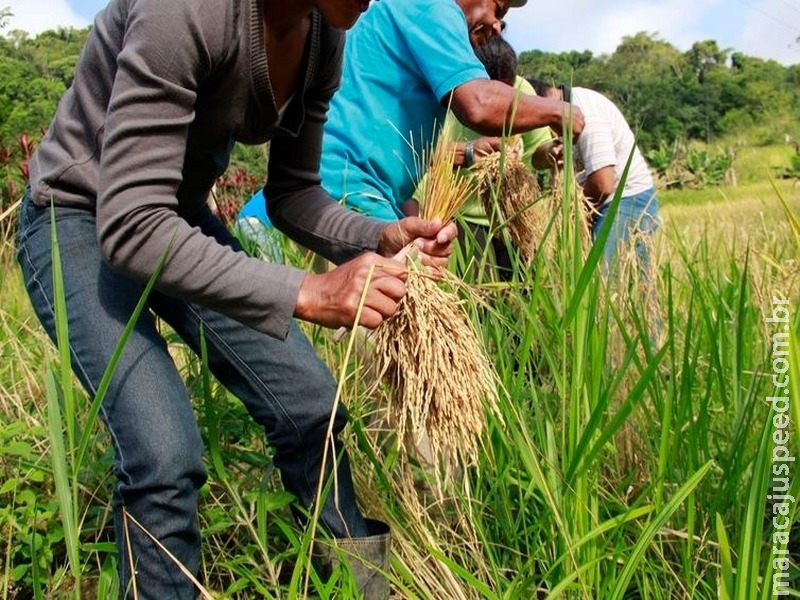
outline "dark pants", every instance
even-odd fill
[[[132,593],[130,565],[132,559],[136,574],[136,590],[140,599],[195,599],[196,591],[174,562],[132,522],[123,523],[123,507],[193,574],[199,573],[200,535],[197,519],[198,491],[206,479],[202,458],[203,444],[187,390],[159,332],[153,314],[146,310],[139,318],[116,369],[100,412],[115,446],[116,483],[113,502],[121,584],[127,593]],[[335,381],[303,333],[294,323],[285,341],[278,340],[207,308],[153,292],[148,301],[149,310],[169,324],[196,353],[200,351],[201,329],[206,340],[210,369],[219,381],[243,402],[253,419],[264,427],[286,489],[294,493],[305,507],[312,507],[319,484],[324,444],[336,390]],[[102,259],[97,243],[95,214],[82,208],[56,207],[55,215],[67,309],[72,368],[89,393],[93,395],[145,286],[111,270]],[[49,208],[39,208],[26,196],[21,208],[18,258],[34,309],[52,340],[56,336]],[[321,508],[321,523],[334,537],[365,537],[370,532],[358,508],[346,455],[338,462],[337,487]],[[224,244],[239,246],[220,221],[208,211],[191,223]],[[341,405],[336,412],[334,436],[346,425],[347,415]],[[339,443],[330,454],[325,473],[331,473],[333,457],[342,452]]]
[[[489,227],[469,222],[459,222],[458,243],[462,250],[467,248],[467,244],[471,244],[474,249],[472,256],[475,261],[479,261],[481,256],[487,256],[488,260],[484,269],[489,268],[494,269],[496,277],[501,281],[510,281],[513,277],[513,263],[504,238],[500,236],[491,236]],[[469,262],[470,257],[465,255],[465,262]]]

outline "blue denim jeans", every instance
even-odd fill
[[[606,269],[610,268],[620,248],[630,240],[632,232],[643,233],[651,237],[658,228],[659,220],[658,212],[659,208],[655,189],[652,188],[638,194],[621,198],[616,217],[604,249],[604,264]],[[637,256],[644,274],[649,272],[650,258],[647,245],[638,237],[635,242]],[[606,219],[610,204],[606,204],[599,209],[599,213],[593,224],[593,239],[596,239]]]
[[[154,314],[166,321],[195,352],[199,352],[201,328],[205,337],[211,371],[220,382],[243,402],[253,419],[264,428],[285,488],[296,495],[303,506],[312,507],[319,482],[325,437],[337,388],[331,374],[295,323],[284,342],[273,338],[210,309],[153,292],[127,343],[100,412],[115,448],[116,482],[113,503],[123,598],[132,593],[130,559],[135,565],[138,599],[189,599],[198,596],[191,583],[164,552],[132,523],[123,526],[122,507],[195,575],[200,565],[200,535],[197,518],[198,491],[207,478],[202,459],[203,445],[188,393],[156,324]],[[111,270],[100,257],[94,213],[81,209],[56,206],[55,215],[67,307],[72,368],[90,395],[94,394],[117,343],[145,286]],[[56,337],[49,209],[36,206],[26,197],[21,207],[18,258],[34,309],[52,340]],[[321,510],[321,524],[333,537],[364,537],[371,534],[357,506],[348,460],[339,443],[326,464],[326,477],[336,468],[336,489],[325,500]],[[222,243],[236,246],[235,240],[210,210],[191,222]],[[335,414],[335,435],[346,425],[346,410],[340,406]]]

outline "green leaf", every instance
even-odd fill
[[[716,513],[716,529],[719,546],[720,568],[721,573],[720,596],[720,600],[731,600],[734,589],[733,568],[732,566],[731,547],[725,529],[722,517]]]
[[[678,509],[682,503],[703,479],[713,465],[712,461],[708,461],[683,484],[661,511],[641,534],[627,559],[610,596],[611,600],[621,600],[626,597],[626,593],[629,584],[652,540],[669,519]]]

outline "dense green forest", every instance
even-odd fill
[[[643,32],[624,38],[611,56],[595,56],[589,51],[553,54],[537,51],[523,52],[520,57],[520,69],[524,74],[595,89],[604,93],[618,103],[630,122],[638,127],[640,140],[646,150],[678,139],[699,140],[709,143],[734,136],[741,136],[756,144],[775,142],[787,134],[796,135],[800,118],[800,63],[791,67],[721,48],[712,40],[696,42],[689,51],[684,52],[648,33]]]
[[[89,30],[61,29],[57,31],[48,31],[32,38],[22,31],[12,31],[0,40],[0,140],[5,146],[14,145],[22,133],[38,139],[54,113],[57,102],[72,80],[74,67]]]
[[[613,54],[597,56],[588,51],[549,53],[536,50],[520,53],[521,74],[597,89],[617,102],[632,124],[637,124],[642,145],[647,149],[679,139],[700,140],[710,143],[735,134],[747,133],[753,143],[775,142],[787,132],[795,135],[800,121],[800,64],[789,67],[721,48],[712,40],[696,42],[688,52],[682,52],[654,35],[643,32],[623,39]],[[73,68],[89,30],[64,28],[32,37],[21,31],[11,31],[0,39],[0,141],[6,146],[14,144],[23,132],[36,139],[49,121],[59,97],[70,83]]]
[[[712,40],[697,42],[687,53],[652,35],[644,32],[624,38],[612,55],[594,56],[589,50],[558,53],[527,51],[520,54],[520,70],[523,75],[597,89],[615,100],[637,130],[641,145],[665,185],[677,179],[665,172],[675,161],[675,148],[697,141],[717,152],[719,156],[698,155],[706,172],[727,170],[737,145],[781,144],[787,135],[800,137],[800,64],[789,67],[721,48]],[[15,197],[26,173],[26,159],[49,122],[58,100],[71,82],[73,68],[89,30],[64,28],[31,36],[21,30],[4,31],[0,39],[0,163],[6,170],[2,185],[6,196]],[[249,163],[253,153],[240,148],[234,156],[234,163]],[[4,12],[0,9],[0,30],[4,30]]]
[[[654,35],[643,32],[623,39],[613,54],[597,56],[588,51],[549,53],[536,50],[520,53],[521,74],[597,89],[617,102],[630,121],[638,126],[641,142],[647,150],[680,138],[710,142],[743,132],[755,136],[754,143],[776,141],[800,123],[800,64],[789,67],[722,48],[713,40],[696,42],[688,52],[682,52]],[[49,121],[59,97],[70,83],[73,68],[89,29],[64,29],[32,36],[20,31],[7,32],[0,40],[0,142],[13,145],[23,132],[36,139]]]

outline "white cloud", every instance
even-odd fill
[[[16,29],[25,31],[32,36],[49,29],[57,29],[61,27],[84,27],[90,24],[87,20],[73,11],[66,0],[0,0],[0,8],[9,8],[12,15],[7,21],[4,33]]]
[[[732,48],[753,56],[775,59],[787,65],[800,63],[800,44],[795,41],[800,34],[800,4],[795,0],[761,0],[757,4],[752,0],[733,2],[722,0],[627,0],[599,2],[591,0],[565,0],[555,3],[545,3],[532,0],[524,8],[511,10],[506,18],[508,39],[518,52],[535,49],[551,52],[590,50],[595,56],[613,53],[624,37],[645,31],[685,52],[697,41],[716,40],[721,48]],[[787,47],[794,41],[794,49]]]
[[[784,64],[800,64],[800,4],[793,0],[765,0],[749,7],[742,24],[742,28],[735,41],[736,47],[744,53],[772,58]]]
[[[529,1],[524,8],[511,10],[508,16],[508,38],[518,52],[537,48],[549,52],[578,51],[589,50],[595,55],[613,53],[624,37],[643,31],[653,34],[682,51],[688,50],[694,42],[711,39],[717,41],[721,48],[731,48],[749,55],[778,61],[785,65],[800,64],[800,2],[793,0],[607,0],[563,0],[556,2]],[[48,29],[63,27],[85,27],[91,23],[71,9],[68,0],[0,0],[0,8],[9,7],[14,14],[5,30],[20,29],[34,35]],[[107,0],[88,0],[86,12],[95,12],[103,7]],[[92,2],[96,4],[93,11],[87,11]]]

